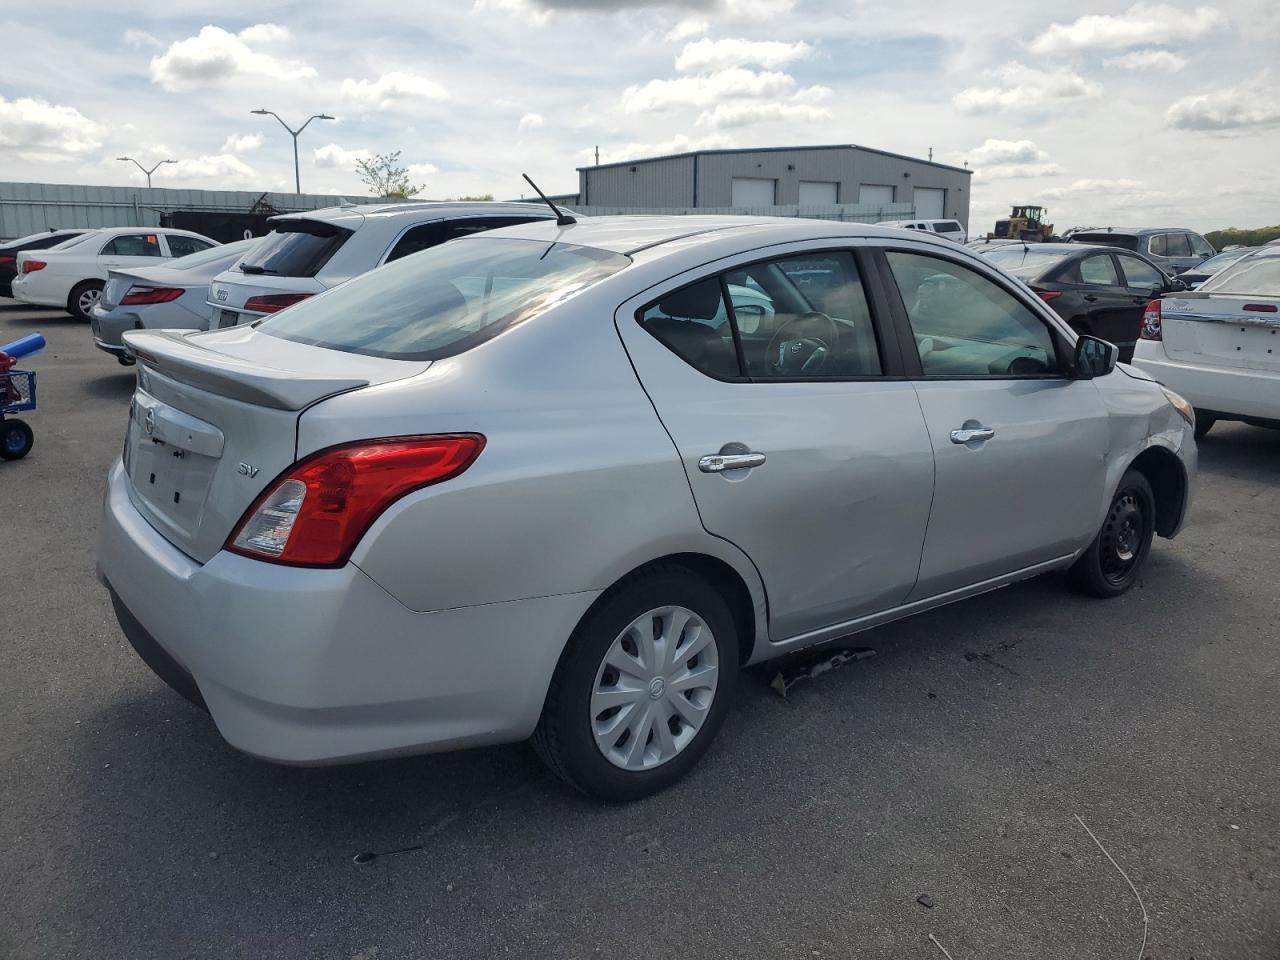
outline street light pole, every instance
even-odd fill
[[[151,176],[161,165],[168,164],[176,164],[177,161],[170,159],[161,160],[149,169],[145,168],[136,159],[129,157],[118,157],[117,160],[132,162],[143,172],[146,177],[148,188],[151,188]]]
[[[293,140],[293,149],[295,165],[295,191],[300,194],[300,174],[298,152],[298,137],[304,131],[311,121],[316,119],[327,120],[337,119],[326,114],[311,115],[297,130],[292,129],[280,116],[273,111],[263,109],[251,110],[254,115],[271,115],[290,133]]]

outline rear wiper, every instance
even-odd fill
[[[249,265],[241,264],[239,268],[243,274],[262,275],[266,274],[275,275],[279,275],[278,271],[260,266],[254,265]]]

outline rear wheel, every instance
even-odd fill
[[[30,426],[20,419],[7,419],[0,422],[0,458],[7,460],[16,460],[25,457],[33,447],[34,441],[34,434]]]
[[[1210,413],[1197,409],[1195,412],[1195,424],[1194,435],[1197,440],[1202,438],[1210,431],[1217,421],[1217,417]]]
[[[566,782],[585,793],[612,801],[635,800],[663,789],[681,778],[702,757],[722,722],[736,684],[738,644],[734,620],[724,599],[706,582],[684,567],[660,566],[623,581],[607,593],[576,629],[556,670],[533,742],[543,761]]]
[[[1072,579],[1078,588],[1091,595],[1102,598],[1111,598],[1126,592],[1134,583],[1149,553],[1154,531],[1155,501],[1151,486],[1144,475],[1131,469],[1123,477],[1109,508],[1101,529],[1091,544],[1071,568]]]
[[[76,285],[72,290],[68,298],[67,309],[72,316],[84,322],[91,322],[90,311],[100,298],[104,286],[101,280],[86,280]]]

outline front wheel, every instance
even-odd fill
[[[563,779],[582,792],[611,801],[635,800],[660,791],[680,779],[702,757],[722,722],[737,681],[738,645],[735,622],[724,599],[700,576],[682,567],[662,566],[625,580],[605,594],[574,632],[554,675],[533,743],[542,760]]]
[[[1154,533],[1155,507],[1154,495],[1145,475],[1131,469],[1122,478],[1099,533],[1071,568],[1071,576],[1077,587],[1087,594],[1102,598],[1118,597],[1132,586],[1149,553]]]
[[[34,441],[34,433],[28,424],[21,420],[12,418],[0,421],[0,458],[7,460],[16,460],[25,457],[33,447]]]

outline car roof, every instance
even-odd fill
[[[768,217],[741,215],[657,215],[653,216],[608,216],[584,218],[573,225],[559,226],[553,221],[528,223],[472,235],[471,239],[506,237],[570,243],[629,255],[680,240],[682,249],[699,242],[709,242],[728,233],[767,235],[772,242],[825,238],[900,238],[908,232],[897,228],[860,223],[785,217]],[[917,232],[909,232],[912,239],[936,244],[945,249],[959,246],[950,241]]]
[[[1077,230],[1071,235],[1088,234],[1112,234],[1138,236],[1158,233],[1175,232],[1197,233],[1188,227],[1173,226],[1165,227],[1147,227],[1141,228],[1119,227],[1094,227]]]
[[[526,216],[551,219],[553,215],[547,206],[539,202],[439,201],[409,201],[396,203],[351,204],[283,214],[273,217],[272,221],[295,219],[310,219],[340,225],[352,222],[358,223],[370,218],[386,220],[421,220],[426,213],[431,220],[490,215],[497,216]]]

